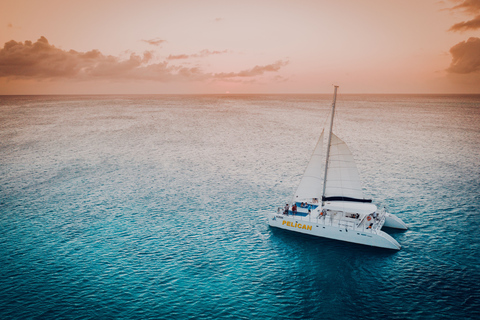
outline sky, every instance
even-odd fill
[[[80,0],[0,0],[0,94],[174,94],[273,93],[332,93],[332,84],[339,85],[342,93],[480,93],[480,0],[242,0],[238,1],[190,0]]]

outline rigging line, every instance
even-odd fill
[[[345,105],[343,97],[343,95],[341,95],[337,100],[337,105],[335,117],[334,122],[334,126],[335,130],[337,133],[337,137],[345,137],[345,125],[346,121],[344,115],[346,108],[345,110]]]
[[[322,130],[320,131],[325,131],[323,130],[327,129],[327,123],[330,118],[331,110],[331,101],[329,107],[329,112],[323,115],[323,125],[321,126]]]

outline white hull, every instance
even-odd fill
[[[400,250],[401,246],[396,240],[386,233],[380,230],[381,226],[377,224],[376,228],[366,228],[364,223],[357,224],[353,221],[332,219],[329,217],[320,217],[314,218],[307,216],[299,216],[287,215],[276,213],[268,213],[268,222],[270,226],[296,232],[327,238],[365,245],[391,249]],[[382,219],[382,225],[385,220]]]
[[[391,214],[389,214],[387,213],[384,225],[386,227],[394,228],[398,229],[407,230],[407,227],[405,223],[399,218]]]

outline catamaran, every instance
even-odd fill
[[[292,205],[288,205],[268,214],[268,222],[270,226],[311,235],[371,246],[398,250],[402,247],[395,239],[380,229],[387,227],[401,229],[407,229],[406,225],[401,219],[372,203],[372,199],[366,199],[363,192],[358,170],[352,154],[345,142],[333,133],[333,124],[338,86],[334,86],[334,93],[325,157],[323,157],[324,132],[323,130],[292,201]]]

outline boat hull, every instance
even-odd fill
[[[406,230],[408,229],[406,224],[399,218],[394,215],[387,213],[385,219],[385,221],[384,226],[387,227],[399,229]]]
[[[354,243],[371,246],[390,249],[400,250],[401,246],[396,240],[386,233],[380,230],[358,230],[323,224],[315,221],[306,221],[290,215],[289,216],[280,214],[270,213],[268,217],[269,226],[300,233]]]

